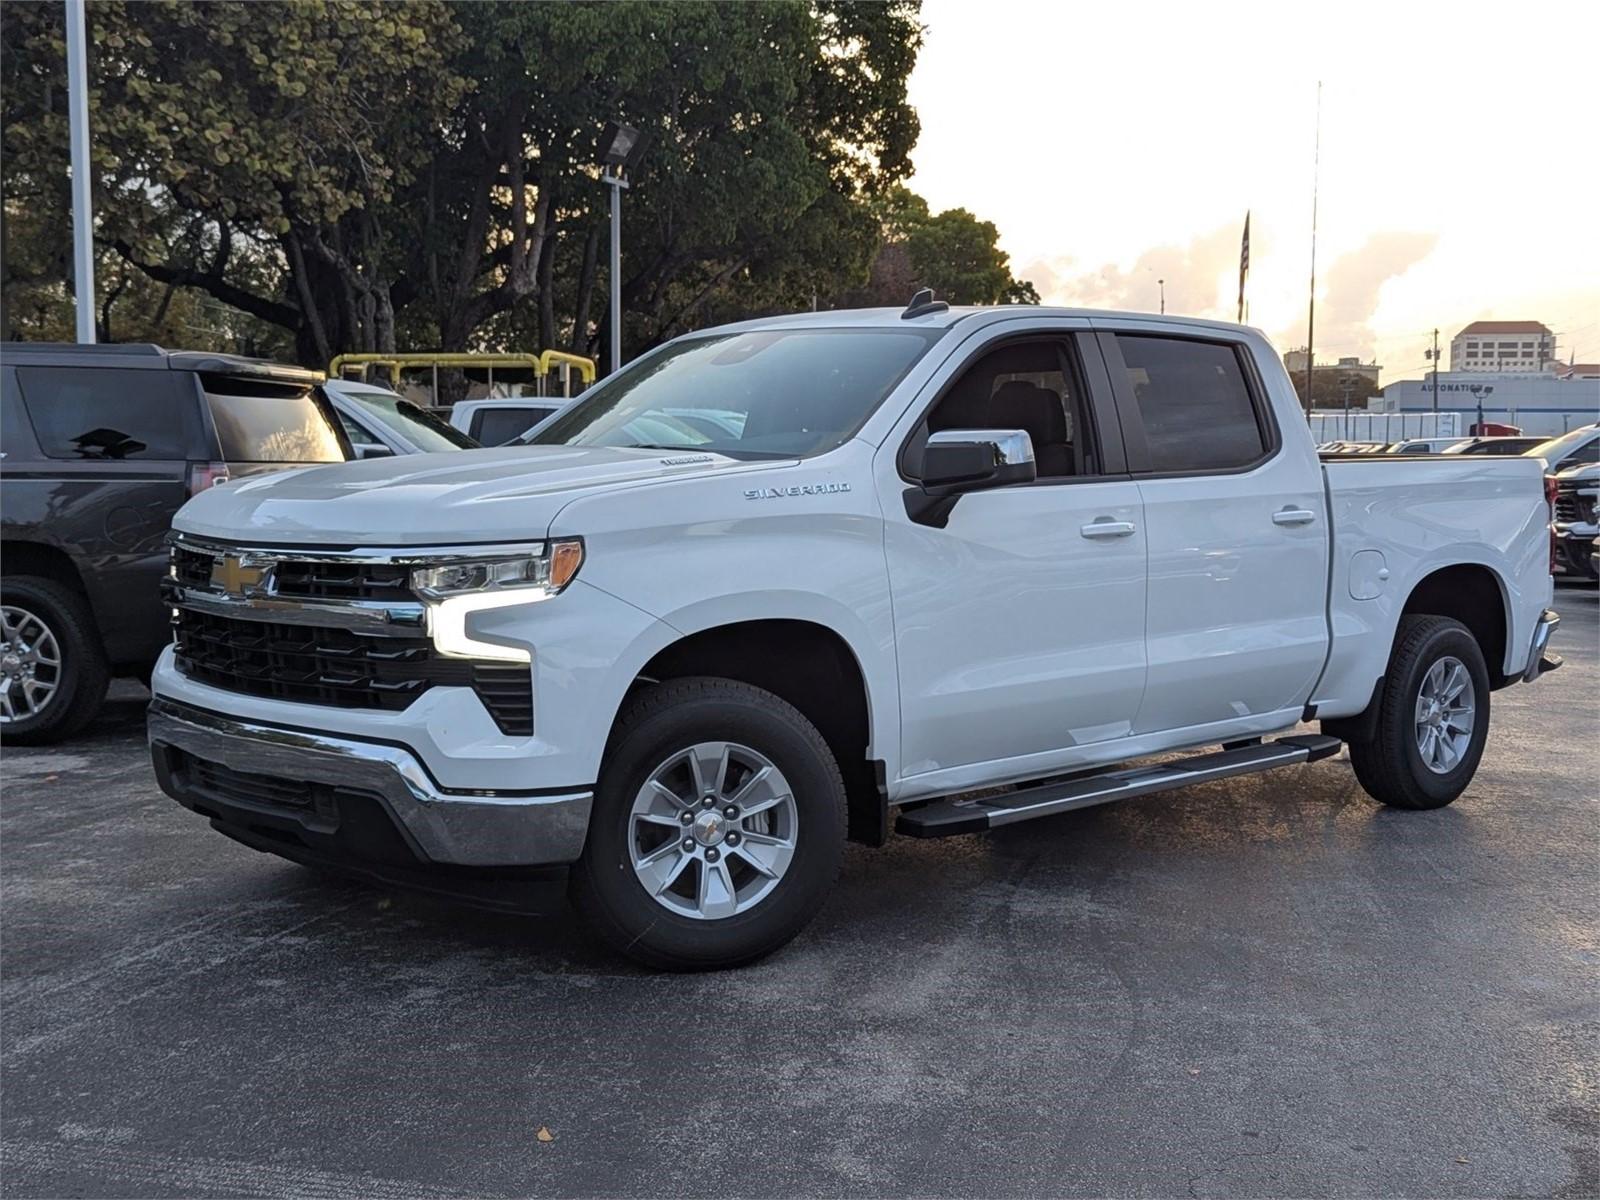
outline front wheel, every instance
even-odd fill
[[[584,854],[572,872],[572,900],[594,929],[619,952],[651,967],[678,970],[730,967],[755,960],[782,946],[803,928],[821,907],[840,870],[846,826],[846,798],[839,767],[821,734],[799,711],[775,695],[746,684],[715,678],[687,678],[660,683],[638,694],[620,718],[602,769]]]
[[[1375,738],[1349,742],[1350,759],[1359,783],[1372,797],[1389,806],[1415,810],[1441,807],[1455,800],[1470,783],[1483,753],[1489,724],[1490,687],[1487,669],[1479,644],[1465,625],[1449,618],[1417,615],[1403,618],[1382,690]]]
[[[16,745],[45,744],[63,739],[86,725],[98,713],[109,684],[109,669],[88,607],[80,594],[53,580],[24,574],[0,578],[0,741]]]

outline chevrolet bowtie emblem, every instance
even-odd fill
[[[213,587],[218,587],[230,595],[241,596],[261,588],[267,574],[267,568],[248,565],[238,556],[228,555],[218,559],[213,563],[210,582]]]

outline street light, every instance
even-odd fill
[[[620,267],[621,243],[621,191],[630,185],[624,176],[635,168],[648,142],[648,137],[635,128],[618,122],[607,122],[601,136],[599,146],[602,170],[601,181],[612,189],[610,213],[611,221],[609,282],[610,303],[609,369],[614,372],[621,367],[621,290]]]

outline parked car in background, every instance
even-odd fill
[[[1597,516],[1597,500],[1600,496],[1600,464],[1590,464],[1572,468],[1551,477],[1552,493],[1552,570],[1557,576],[1577,580],[1594,581],[1596,577],[1592,555],[1592,544],[1600,532],[1600,520]]]
[[[331,411],[314,390],[321,374],[294,367],[225,355],[167,351],[153,345],[5,344],[0,356],[0,615],[0,740],[36,743],[66,737],[96,715],[112,675],[145,676],[171,637],[170,610],[160,600],[160,583],[168,568],[167,536],[173,515],[185,501],[215,484],[285,467],[344,461],[350,450]]]
[[[1347,743],[1357,781],[1395,808],[1436,809],[1463,793],[1485,749],[1493,692],[1551,669],[1547,508],[1537,462],[1355,455],[1319,460],[1283,360],[1256,330],[1178,317],[1028,307],[953,308],[920,296],[909,309],[812,313],[708,330],[665,343],[593,387],[525,444],[445,458],[347,463],[197,496],[175,520],[175,643],[156,668],[148,735],[161,787],[223,834],[265,852],[510,907],[536,907],[564,883],[595,929],[618,950],[658,967],[699,968],[745,963],[783,944],[818,911],[839,872],[846,842],[964,834],[1171,787],[1327,758]],[[1128,760],[1180,749],[1187,756],[1129,767]]]
[[[485,446],[504,445],[515,441],[522,435],[551,416],[571,401],[565,397],[519,397],[515,398],[490,398],[458,401],[450,411],[450,424]]]
[[[1429,438],[1411,439],[1395,443],[1388,447],[1388,453],[1415,455],[1439,454],[1447,451],[1450,447],[1462,444],[1472,439],[1462,437],[1437,437]]]
[[[1491,436],[1471,437],[1442,451],[1445,455],[1490,456],[1518,456],[1540,445],[1546,440],[1535,436],[1520,435],[1516,436]]]
[[[1341,440],[1322,444],[1317,447],[1318,453],[1327,454],[1358,455],[1384,453],[1390,449],[1389,443],[1377,442],[1345,441]]]
[[[452,426],[438,414],[403,397],[389,389],[365,383],[345,380],[329,380],[321,388],[337,414],[357,458],[376,458],[480,447],[479,442]]]
[[[1541,458],[1545,460],[1547,475],[1557,475],[1577,467],[1600,463],[1600,424],[1591,424],[1574,429],[1561,436],[1543,441],[1524,452],[1529,456]]]

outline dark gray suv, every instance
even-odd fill
[[[167,571],[166,536],[177,508],[198,490],[259,471],[352,458],[347,440],[318,389],[320,373],[253,359],[197,352],[170,352],[153,345],[84,346],[8,343],[0,347],[0,740],[35,744],[63,738],[94,718],[113,675],[146,676],[170,636],[169,613],[160,600],[160,581]]]

